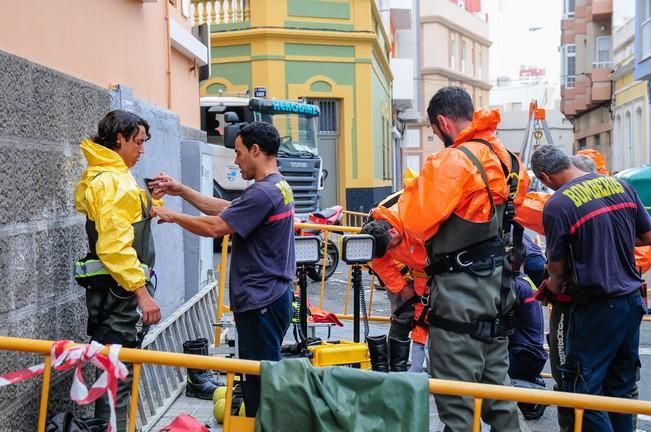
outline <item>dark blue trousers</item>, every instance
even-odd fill
[[[292,313],[291,305],[293,294],[289,288],[282,296],[269,305],[262,308],[233,314],[238,335],[239,358],[250,360],[264,360],[277,361],[281,359],[280,349],[284,336],[288,329]],[[243,398],[247,417],[255,417],[258,409],[260,398],[260,376],[247,375],[243,385]]]
[[[631,294],[583,305],[573,304],[570,316],[566,350],[567,358],[565,364],[560,367],[563,377],[563,390],[571,392],[629,398],[636,379],[636,369],[639,359],[639,340],[641,319],[646,310],[639,292]],[[628,432],[632,430],[632,415],[592,411],[585,411],[583,431],[608,432]]]

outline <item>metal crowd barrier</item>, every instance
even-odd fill
[[[356,227],[362,228],[361,227],[368,219],[368,213],[350,211],[344,210],[342,212],[344,216],[342,225]]]
[[[480,416],[484,399],[507,400],[536,404],[555,405],[574,409],[575,414],[574,432],[582,431],[583,417],[585,410],[594,410],[633,414],[651,415],[651,402],[637,400],[542,390],[525,389],[503,386],[434,379],[429,379],[429,393],[469,397],[474,398],[473,432],[481,431]],[[221,358],[136,349],[121,348],[119,355],[119,360],[134,364],[132,395],[130,405],[129,432],[135,431],[139,384],[143,364],[203,369],[225,372],[227,376],[227,390],[224,423],[224,431],[253,431],[255,427],[255,419],[230,415],[233,387],[235,374],[260,375],[260,363],[255,361]],[[0,337],[0,350],[27,352],[42,354],[45,359],[45,364],[38,417],[38,432],[45,432],[45,426],[51,376],[51,361],[50,354],[53,341]],[[108,354],[108,348],[103,353]]]

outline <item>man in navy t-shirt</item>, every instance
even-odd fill
[[[651,244],[651,222],[638,196],[630,186],[611,177],[581,171],[572,164],[569,157],[554,145],[543,145],[532,155],[532,168],[536,176],[547,186],[556,191],[543,208],[543,222],[546,238],[549,277],[547,283],[551,292],[568,294],[573,298],[566,343],[566,361],[561,367],[564,391],[629,398],[635,381],[636,365],[639,360],[639,329],[642,316],[646,310],[640,294],[641,278],[636,269],[634,259],[634,246]],[[590,411],[585,411],[584,431],[630,431],[632,427],[631,415]]]
[[[515,280],[516,295],[518,299],[518,305],[515,309],[513,326],[514,332],[509,338],[508,346],[509,358],[509,368],[508,373],[510,378],[523,380],[535,383],[544,382],[540,374],[543,369],[548,357],[544,349],[544,320],[541,304],[534,298],[536,287],[532,280],[523,274],[519,274]]]
[[[278,171],[276,157],[280,144],[278,132],[272,125],[262,122],[255,122],[245,126],[239,131],[235,143],[235,164],[239,166],[243,179],[256,181],[245,190],[241,197],[231,202],[203,195],[163,174],[155,178],[150,184],[155,192],[159,190],[170,195],[178,195],[209,216],[192,216],[178,213],[166,208],[158,208],[155,214],[163,222],[173,222],[196,234],[209,237],[220,237],[227,234],[233,235],[229,291],[238,337],[239,358],[253,360],[280,360],[280,348],[291,319],[292,292],[290,288],[295,272],[295,262],[293,228],[294,202],[291,188]],[[258,376],[248,375],[243,388],[246,416],[255,417],[260,400],[260,381]]]

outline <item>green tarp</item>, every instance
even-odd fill
[[[429,429],[429,403],[428,378],[425,373],[383,373],[366,371],[347,367],[314,368],[307,359],[287,359],[279,362],[262,362],[261,377],[261,401],[256,420],[256,432],[299,431],[363,431],[367,432],[406,431],[423,432]]]
[[[629,183],[636,191],[645,207],[647,207],[647,211],[651,214],[651,210],[649,209],[651,206],[651,166],[645,164],[644,166],[627,169],[621,171],[614,176]]]

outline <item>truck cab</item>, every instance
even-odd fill
[[[317,138],[319,106],[304,103],[284,100],[221,96],[207,96],[201,98],[201,127],[207,134],[207,142],[215,146],[213,169],[214,181],[214,196],[229,200],[237,198],[251,182],[242,179],[239,169],[234,163],[234,136],[228,132],[235,126],[237,131],[241,125],[255,121],[263,121],[274,125],[279,132],[281,143],[277,158],[280,171],[290,185],[294,194],[296,213],[299,218],[305,219],[308,214],[316,210],[317,204],[318,192],[322,187],[322,162],[317,150]]]

